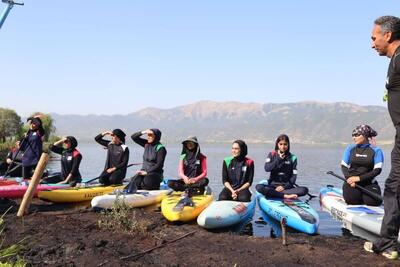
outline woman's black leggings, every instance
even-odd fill
[[[360,189],[351,187],[348,183],[344,183],[342,189],[343,187],[343,196],[346,203],[350,205],[362,205],[379,206],[382,204],[382,200],[378,200],[369,196],[361,191]],[[363,186],[365,189],[375,193],[379,195],[381,195],[381,190],[378,184],[374,183],[369,185]]]
[[[162,180],[162,174],[156,173],[152,173],[145,175],[145,176],[137,174],[133,177],[129,183],[125,188],[126,188],[128,192],[135,192],[137,189],[142,190],[140,189],[149,190],[159,190],[160,188],[160,183]]]
[[[245,202],[250,202],[251,200],[251,193],[249,189],[243,189],[245,190],[241,190],[238,194],[236,201]],[[233,200],[231,191],[227,188],[225,186],[219,195],[218,201],[219,200]]]
[[[285,193],[286,194],[295,194],[299,196],[303,196],[307,194],[308,193],[308,189],[309,188],[300,186],[295,188],[286,189],[281,192],[276,191],[276,187],[272,185],[257,184],[255,189],[266,197],[284,198]]]
[[[199,181],[193,184],[188,185],[184,183],[184,182],[182,179],[178,180],[169,180],[168,183],[168,187],[169,187],[175,191],[184,191],[189,188],[195,190],[193,191],[197,191],[198,194],[203,194],[205,190],[205,188],[208,184],[209,183],[209,179],[208,178],[204,178]]]

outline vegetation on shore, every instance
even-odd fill
[[[5,235],[4,237],[5,224],[3,218],[12,207],[10,207],[0,218],[0,265],[1,267],[5,266],[9,266],[18,267],[26,266],[26,264],[22,257],[20,257],[20,253],[21,255],[23,250],[24,249],[23,240],[15,244],[10,245],[6,246],[2,245],[4,244]]]
[[[29,129],[29,125],[22,122],[21,117],[13,110],[5,108],[0,108],[0,159],[3,159],[11,148],[14,147],[16,141],[22,139],[24,135]],[[34,112],[28,117],[39,117],[42,121],[45,131],[44,142],[45,140],[44,151],[48,151],[49,144],[53,143],[60,138],[56,136],[55,137],[54,133],[56,129],[54,125],[54,121],[50,114],[46,114],[39,112]]]

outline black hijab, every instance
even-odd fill
[[[232,143],[235,143],[239,145],[240,149],[240,154],[236,157],[235,158],[239,161],[243,161],[247,155],[248,151],[248,149],[246,143],[242,140],[236,140]]]
[[[154,140],[151,144],[152,145],[156,145],[160,143],[161,136],[162,134],[160,130],[155,128],[151,129],[150,129],[154,134],[155,135]]]
[[[67,136],[66,138],[71,145],[69,149],[68,150],[72,151],[77,147],[78,143],[75,137],[71,136]]]

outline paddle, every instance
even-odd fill
[[[84,182],[86,184],[90,183],[91,182],[99,179],[106,176],[109,173],[104,173],[104,172],[99,176],[97,177]],[[130,166],[140,165],[143,163],[131,163],[133,164],[128,164],[126,167],[127,168],[132,167]],[[124,166],[120,167],[119,167],[115,169],[115,171],[120,169],[125,168]]]
[[[172,209],[177,212],[182,211],[185,206],[189,206],[192,207],[195,205],[192,199],[192,194],[191,190],[195,190],[194,189],[191,185],[187,184],[185,184],[185,196],[179,200],[175,207]]]
[[[313,195],[308,192],[307,193],[308,197],[309,195],[310,200],[313,198],[318,197],[315,195]],[[293,185],[297,187],[299,187],[299,184],[298,186],[295,182]]]
[[[11,171],[10,169],[13,164],[14,164],[15,160],[20,152],[21,148],[26,140],[27,140],[27,133],[26,133],[24,138],[23,139],[20,143],[19,147],[15,155],[12,160],[12,161],[9,165],[3,177],[6,178],[9,174],[10,173],[15,169],[14,167]]]
[[[382,200],[383,202],[383,197],[380,195],[374,192],[370,191],[363,187],[357,184],[355,184],[355,187],[359,189],[366,194],[378,200]],[[327,174],[331,175],[345,182],[347,182],[347,180],[343,177],[340,176],[336,174],[332,171],[328,171]]]

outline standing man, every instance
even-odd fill
[[[389,175],[385,182],[384,197],[384,211],[385,211],[380,233],[381,237],[374,242],[365,242],[364,247],[366,251],[379,253],[390,259],[397,259],[398,255],[397,241],[399,233],[400,223],[400,126],[400,18],[392,16],[384,16],[375,20],[371,38],[372,40],[372,48],[376,50],[380,56],[386,56],[391,59],[387,74],[386,83],[387,95],[383,98],[388,101],[388,110],[396,131],[395,142],[394,147],[391,153],[391,170]]]

